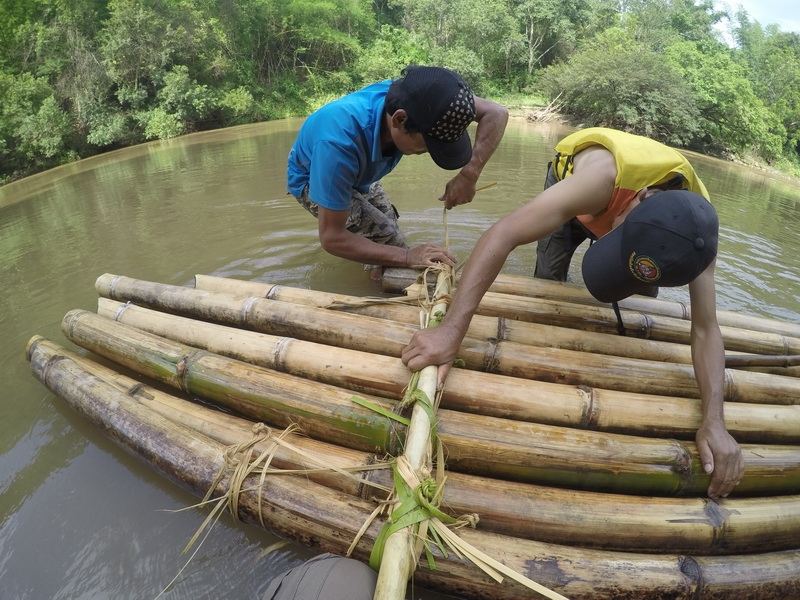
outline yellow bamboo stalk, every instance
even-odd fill
[[[611,308],[571,303],[562,301],[487,292],[482,299],[476,312],[483,315],[500,316],[519,320],[552,324],[586,330],[614,334],[617,330],[616,316]],[[788,336],[780,333],[762,332],[721,325],[720,330],[727,350],[758,354],[800,354],[800,338]],[[643,338],[687,344],[690,338],[690,324],[687,320],[629,310],[621,311],[627,335]],[[420,293],[421,285],[415,284],[408,287],[406,292],[413,297]]]
[[[518,420],[653,436],[693,439],[702,417],[700,405],[695,399],[637,394],[529,380],[456,368],[452,370],[443,390],[442,407],[451,409]],[[258,365],[369,394],[399,398],[407,381],[407,370],[398,359],[385,356],[237,329],[163,313],[100,297],[97,311],[99,315],[169,339]],[[729,403],[725,410],[726,427],[739,442],[785,443],[800,442],[800,405],[762,405],[746,403]]]
[[[584,287],[569,283],[505,274],[500,274],[490,288],[490,292],[597,306],[608,306],[593,298]],[[800,324],[724,310],[717,310],[717,317],[720,325],[800,338]],[[620,307],[632,311],[681,319],[691,319],[691,306],[682,302],[665,300],[636,295],[619,302]],[[383,282],[384,292],[400,293],[410,285],[417,283],[419,272],[412,269],[389,268],[384,271]]]
[[[657,361],[688,364],[692,362],[690,349],[687,344],[608,334],[532,322],[519,321],[507,318],[482,315],[474,315],[466,334],[468,338],[501,340],[531,345]],[[338,310],[406,323],[416,323],[418,310],[408,304],[388,303],[384,297],[376,304],[364,304],[364,298],[281,285],[269,282],[254,282],[197,274],[195,278],[195,289],[219,292],[244,298],[259,297],[322,308],[338,305]],[[731,367],[759,372],[796,377],[800,376],[800,367],[748,367],[732,363]],[[729,351],[727,356],[737,356],[739,352]]]

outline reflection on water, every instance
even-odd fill
[[[290,120],[192,135],[176,140],[143,145],[80,162],[0,188],[0,336],[0,369],[7,387],[0,404],[0,586],[8,598],[103,598],[154,597],[182,566],[179,550],[204,518],[200,512],[165,513],[195,500],[118,450],[90,425],[67,409],[32,378],[23,353],[29,336],[39,333],[63,343],[59,328],[61,317],[72,308],[95,309],[94,279],[106,271],[167,283],[188,284],[197,272],[356,294],[378,293],[359,266],[321,252],[316,235],[316,221],[285,194],[285,158],[300,121]],[[718,276],[719,307],[800,321],[800,217],[797,209],[800,192],[795,184],[720,161],[694,156],[690,157],[711,192],[722,224]],[[540,191],[552,147],[566,130],[533,124],[512,121],[502,145],[483,174],[482,182],[498,181],[498,186],[479,193],[473,203],[447,213],[449,241],[456,254],[464,259],[488,225]],[[235,525],[223,520],[168,598],[230,597],[256,598],[271,576],[310,555],[311,551],[294,545],[262,557],[275,538],[255,528]],[[437,200],[451,174],[437,169],[427,156],[406,158],[383,184],[401,213],[401,222],[411,242],[443,241],[442,210]],[[515,250],[505,271],[530,275],[535,254],[532,246]],[[663,297],[684,298],[686,290],[663,290]],[[580,250],[571,272],[579,280]]]

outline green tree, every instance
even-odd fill
[[[800,34],[782,32],[774,25],[764,28],[756,21],[751,21],[745,12],[741,12],[737,15],[738,23],[735,33],[741,51],[739,57],[746,70],[746,76],[752,84],[755,92],[764,103],[781,121],[787,133],[785,141],[786,151],[796,158],[800,155]]]
[[[777,118],[755,94],[742,66],[736,63],[728,50],[702,51],[697,43],[688,41],[674,43],[666,49],[665,59],[689,86],[700,113],[700,127],[703,132],[701,142],[703,148],[717,151],[730,149],[739,152],[753,152],[770,161],[780,158],[785,130]]]

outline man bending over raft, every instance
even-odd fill
[[[476,183],[485,165],[501,140],[508,117],[507,110],[499,105],[475,96],[459,75],[447,69],[436,67],[408,66],[398,80],[378,82],[324,106],[308,117],[299,132],[288,158],[288,189],[301,205],[318,218],[318,232],[323,249],[333,255],[370,265],[428,267],[438,261],[453,265],[454,257],[442,247],[429,242],[409,248],[398,224],[398,213],[387,197],[379,180],[394,169],[403,155],[429,153],[436,165],[449,170],[461,169],[447,184],[441,199],[448,209],[471,201],[476,191]],[[471,121],[478,122],[474,149],[466,130]]]
[[[650,294],[660,286],[689,285],[691,308],[691,345],[694,370],[702,400],[702,421],[695,438],[705,472],[712,475],[708,493],[711,498],[726,497],[739,482],[744,468],[740,448],[725,428],[723,413],[724,346],[716,317],[714,271],[718,237],[718,219],[704,186],[682,154],[650,139],[606,128],[591,128],[568,135],[556,147],[556,158],[548,167],[548,178],[543,192],[493,225],[479,240],[466,265],[452,303],[442,323],[435,329],[417,332],[402,353],[402,361],[414,372],[428,365],[446,365],[439,373],[443,377],[456,354],[477,306],[513,249],[538,240],[536,276],[564,280],[574,249],[587,237],[596,241],[586,251],[581,268],[585,284],[594,297],[603,302],[615,302],[634,294]]]

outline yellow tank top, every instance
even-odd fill
[[[598,238],[610,232],[614,219],[625,211],[639,191],[647,187],[662,187],[666,189],[686,189],[699,194],[710,200],[708,192],[688,161],[680,152],[661,143],[645,137],[607,128],[588,128],[571,134],[560,141],[555,148],[557,153],[553,164],[554,174],[559,181],[573,174],[573,157],[588,147],[598,145],[610,150],[616,162],[617,172],[613,193],[606,210],[597,215],[578,215],[578,220]]]

